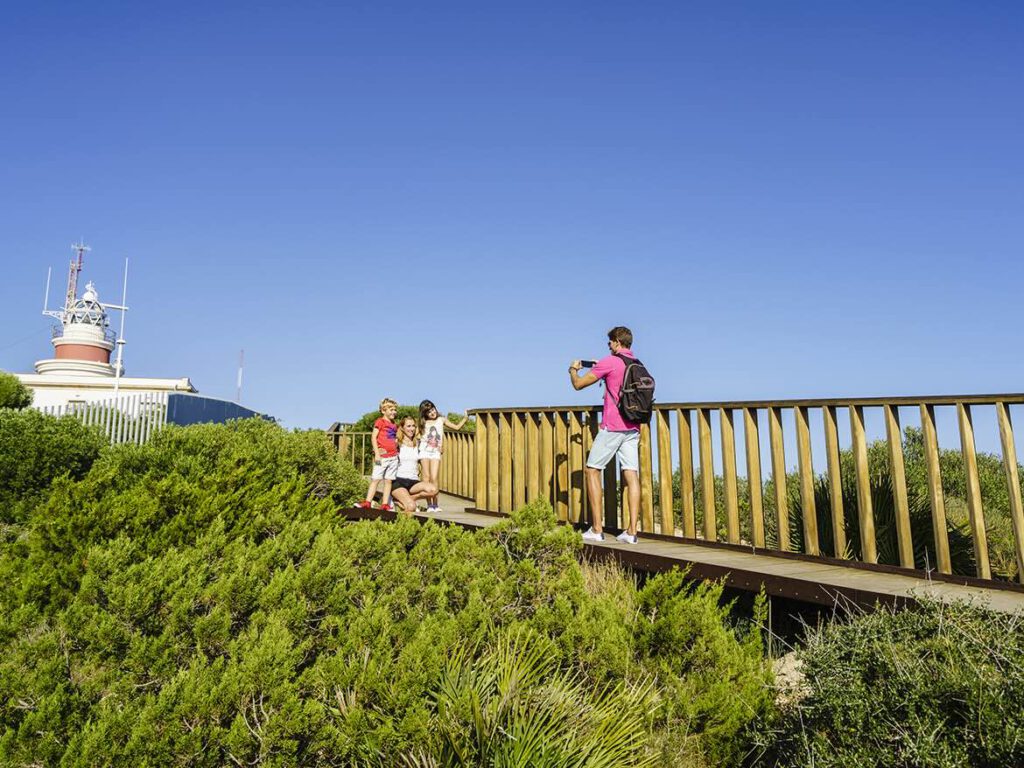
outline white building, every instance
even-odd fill
[[[102,303],[92,282],[87,283],[82,298],[77,298],[77,282],[86,246],[74,245],[78,258],[71,262],[65,304],[61,310],[44,310],[44,314],[57,319],[61,326],[55,327],[52,340],[54,357],[36,361],[34,374],[16,374],[21,381],[34,392],[33,407],[38,408],[109,400],[115,395],[128,396],[177,392],[193,394],[197,391],[188,378],[175,379],[128,377],[123,376],[123,364],[119,359],[111,362],[112,351],[120,344],[109,326],[108,309],[126,311],[127,307]]]

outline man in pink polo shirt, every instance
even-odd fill
[[[639,425],[625,420],[619,410],[617,401],[625,374],[626,364],[620,356],[634,358],[631,348],[633,337],[629,328],[618,326],[608,332],[608,344],[611,354],[601,360],[585,375],[578,375],[583,363],[579,360],[574,361],[569,368],[570,380],[575,390],[579,390],[603,380],[605,386],[602,420],[599,432],[593,443],[587,462],[586,475],[588,495],[592,512],[592,527],[582,535],[586,541],[604,541],[601,516],[602,504],[601,474],[611,459],[617,456],[626,481],[630,516],[629,527],[616,538],[621,542],[635,544],[637,540],[637,527],[641,493],[639,478]]]

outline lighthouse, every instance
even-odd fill
[[[52,311],[44,305],[43,314],[57,321],[53,328],[51,340],[54,356],[34,362],[35,374],[17,374],[20,380],[34,391],[34,407],[62,406],[106,400],[121,393],[125,395],[163,393],[195,393],[196,389],[187,377],[177,379],[125,377],[120,353],[124,343],[123,338],[119,339],[110,326],[110,311],[127,312],[126,306],[101,301],[98,287],[91,281],[87,282],[81,296],[78,295],[79,278],[83,270],[84,256],[92,249],[80,242],[72,246],[75,256],[70,262],[64,307]],[[47,283],[47,297],[49,293],[49,277]]]
[[[87,283],[81,299],[77,295],[78,279],[83,267],[84,255],[92,249],[80,242],[72,246],[76,256],[70,263],[64,308],[52,312],[45,306],[42,314],[55,318],[61,324],[54,327],[52,341],[55,357],[35,362],[35,369],[38,374],[63,374],[112,377],[121,374],[109,361],[116,341],[113,331],[109,328],[108,307],[126,311],[126,307],[101,304],[95,285],[91,281]]]
[[[40,374],[72,374],[113,377],[118,373],[111,361],[111,354],[115,346],[115,335],[110,328],[106,308],[100,301],[94,283],[88,282],[81,298],[75,298],[70,306],[66,306],[59,314],[61,325],[55,328],[51,342],[54,348],[54,357],[35,362],[35,371]]]

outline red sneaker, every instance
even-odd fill
[[[364,509],[372,509],[372,503],[366,500],[356,503],[356,507]]]
[[[393,507],[389,504],[382,504],[379,508],[380,511],[384,511],[388,512],[393,511]]]

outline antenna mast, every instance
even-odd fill
[[[236,385],[236,402],[240,403],[241,397],[243,378],[244,354],[244,349],[240,350],[238,373]]]
[[[119,336],[116,341],[117,351],[115,373],[114,398],[116,404],[119,393],[119,383],[123,367],[122,361],[123,351],[125,343],[124,336],[125,315],[128,308],[126,304],[126,300],[128,269],[128,257],[125,262],[122,300],[122,304],[119,308],[121,311]]]
[[[91,247],[85,246],[82,238],[78,243],[71,246],[77,255],[77,259],[72,259],[70,263],[66,300],[64,309],[67,310],[74,306],[77,296],[77,288],[78,276],[82,269],[84,253],[90,251]]]

